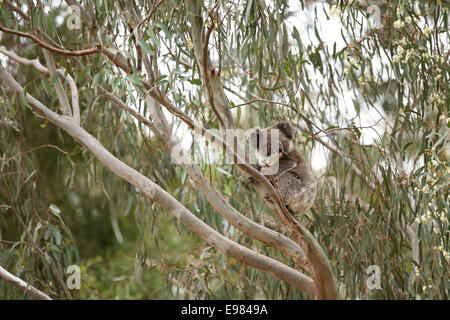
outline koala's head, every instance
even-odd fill
[[[258,128],[250,132],[249,137],[250,148],[251,147],[257,150],[258,159],[262,160],[263,164],[272,165],[272,161],[277,161],[285,154],[291,152],[294,148],[294,138],[295,130],[289,121],[283,121],[267,128],[261,129]]]

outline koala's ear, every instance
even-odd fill
[[[293,139],[293,138],[295,134],[295,130],[291,123],[288,121],[284,121],[276,124],[275,127],[276,128],[282,132],[288,139]]]

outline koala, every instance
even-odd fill
[[[314,203],[316,191],[316,181],[309,163],[305,159],[300,152],[295,149],[294,142],[295,129],[289,121],[284,121],[263,129],[256,129],[250,132],[248,136],[250,147],[256,151],[257,164],[256,167],[261,173],[267,176],[272,175],[277,184],[280,193],[285,205],[293,215],[298,215],[308,210]],[[272,201],[261,184],[251,177],[249,181],[266,201],[271,208],[275,207]]]

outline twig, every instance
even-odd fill
[[[64,154],[68,156],[71,156],[77,153],[76,151],[70,152],[65,151],[60,148],[57,146],[50,144],[45,144],[40,146],[32,148],[28,150],[15,155],[15,156],[8,158],[1,159],[2,162],[6,163],[14,159],[19,156],[23,156],[24,155],[47,147],[52,148],[53,148]]]
[[[8,51],[0,47],[0,53],[1,53],[7,56],[17,62],[24,65],[30,65],[37,69],[39,71],[45,73],[49,73],[49,70],[41,64],[38,58],[36,58],[32,60],[21,57],[15,54],[14,52]]]
[[[164,1],[165,0],[161,0],[157,3],[156,3],[147,16],[144,17],[131,31],[132,34],[136,28],[137,29],[144,23],[148,20],[155,11]]]
[[[38,45],[50,51],[60,54],[72,56],[83,56],[92,54],[102,52],[102,50],[100,45],[94,48],[83,50],[74,51],[56,48],[44,42],[37,37],[31,34],[26,33],[10,29],[0,26],[0,31],[28,38],[30,39]]]

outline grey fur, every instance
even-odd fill
[[[278,123],[273,126],[263,129],[256,129],[255,132],[258,131],[258,136],[264,131],[279,130],[279,137],[280,147],[278,167],[278,171],[273,176],[285,204],[292,214],[297,215],[305,212],[313,205],[316,193],[316,181],[309,163],[304,158],[294,147],[293,138],[294,140],[295,131],[291,124],[287,121]],[[269,206],[273,208],[273,204],[266,192],[264,187],[253,179],[251,179],[252,184],[261,196],[267,201]],[[269,139],[267,150],[271,150]],[[253,142],[257,133],[252,132],[253,136]],[[257,145],[253,143],[253,147],[258,150]],[[257,166],[259,170],[262,168]]]

